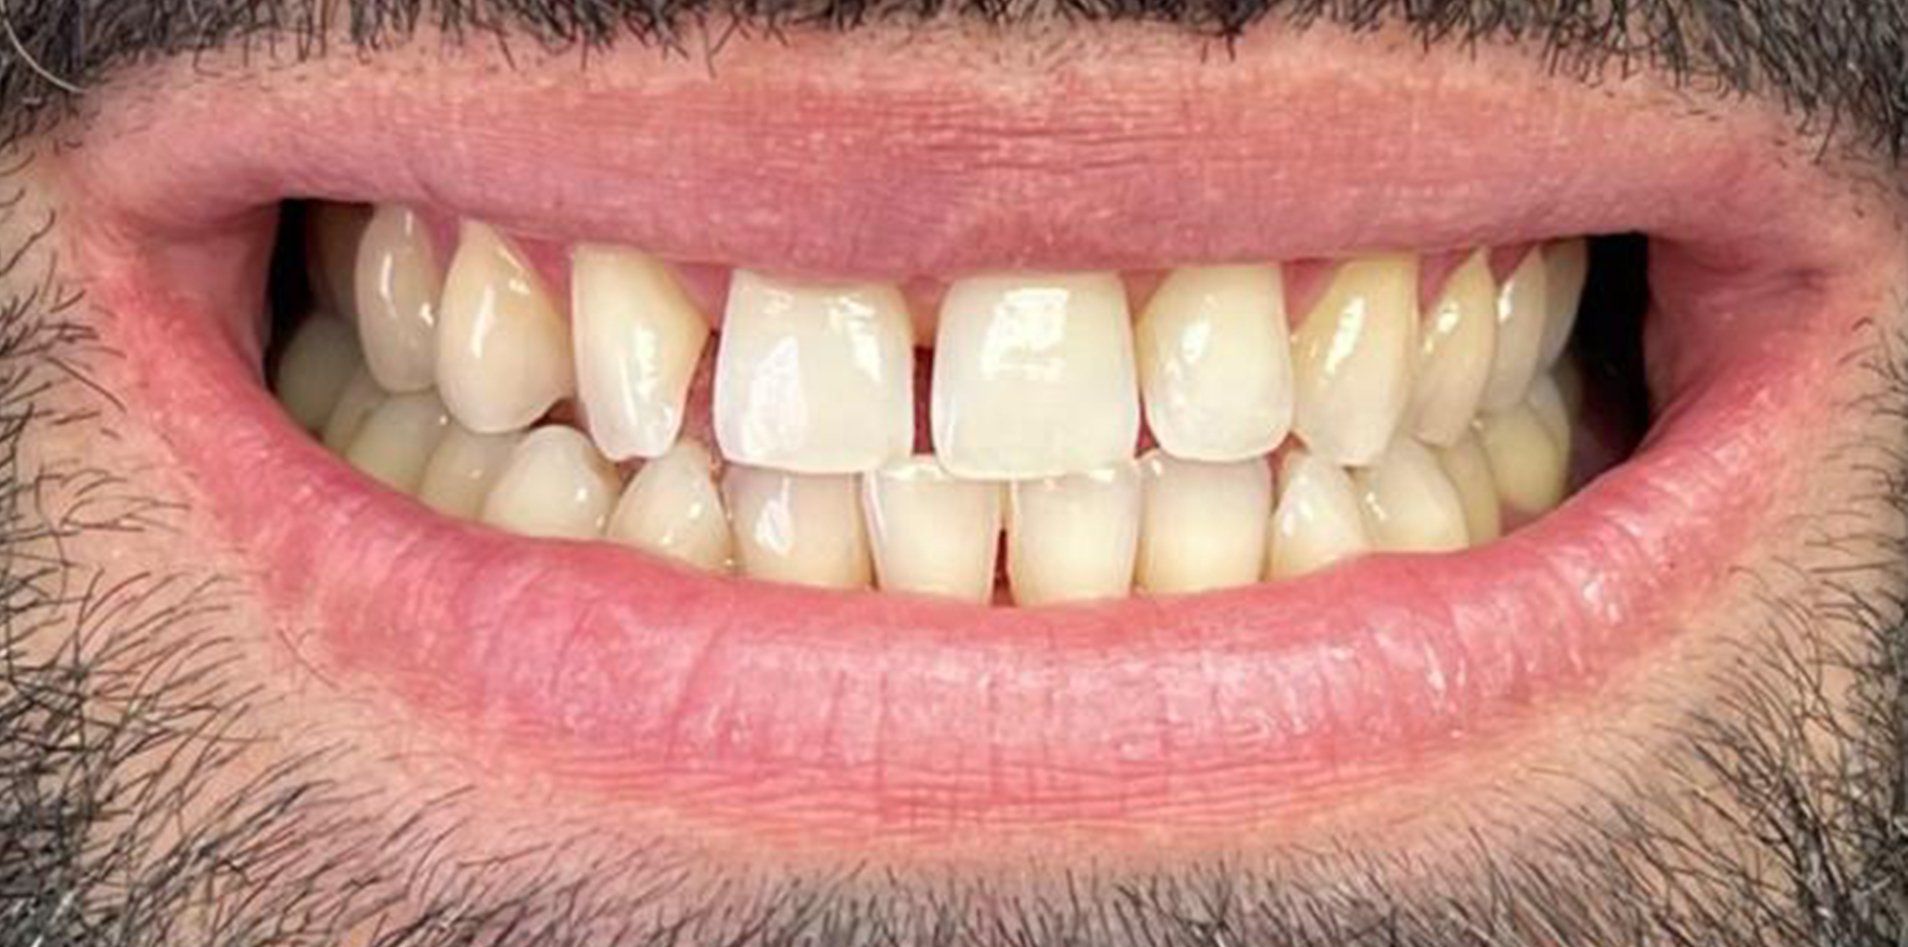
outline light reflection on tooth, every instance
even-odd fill
[[[361,236],[355,259],[355,309],[366,363],[383,388],[396,393],[423,391],[434,384],[436,306],[443,287],[443,273],[430,237],[421,218],[407,207],[383,204],[374,211]]]
[[[1135,585],[1142,590],[1161,594],[1189,593],[1256,583],[1263,575],[1272,502],[1271,470],[1263,458],[1225,463],[1210,463],[1178,459],[1156,450],[1139,461],[1143,488],[1143,505]]]
[[[1293,366],[1296,396],[1294,430],[1316,456],[1341,465],[1369,464],[1384,450],[1409,403],[1417,321],[1418,263],[1414,256],[1394,255],[1351,260],[1339,266],[1327,290],[1300,325],[1293,339]]]
[[[1471,547],[1479,546],[1499,537],[1502,528],[1497,488],[1491,473],[1490,462],[1475,432],[1470,430],[1452,446],[1437,449],[1438,462],[1457,490],[1464,509],[1467,538]]]
[[[338,317],[348,324],[355,324],[357,318],[355,292],[356,257],[359,240],[371,216],[370,208],[363,205],[322,202],[311,205],[306,223],[307,271],[319,308]]]
[[[1353,482],[1358,491],[1368,534],[1377,550],[1395,552],[1444,552],[1465,549],[1468,535],[1464,503],[1460,494],[1429,449],[1409,438],[1398,438],[1372,467],[1353,472]]]
[[[564,425],[546,425],[529,432],[513,449],[483,505],[480,519],[490,525],[525,536],[584,540],[599,538],[621,485],[616,471],[581,432]]]
[[[636,251],[613,246],[578,246],[572,253],[572,314],[577,388],[594,442],[611,459],[660,457],[675,443],[683,421],[685,398],[711,330],[665,264]]]
[[[353,377],[362,367],[357,338],[350,325],[337,318],[313,316],[300,323],[280,356],[273,378],[274,393],[290,417],[308,432],[317,433],[323,429]]]
[[[1007,524],[1008,579],[1015,603],[1025,606],[1124,597],[1129,594],[1136,562],[1142,501],[1137,465],[1130,459],[1096,470],[1060,477],[1018,481],[1010,485]]]
[[[485,499],[521,437],[516,434],[477,434],[452,421],[433,452],[423,472],[417,491],[418,499],[441,514],[464,519],[474,519],[479,516]]]
[[[1556,364],[1567,345],[1578,315],[1589,266],[1588,243],[1583,237],[1547,243],[1541,250],[1547,266],[1546,285],[1546,314],[1544,338],[1541,347],[1540,367],[1548,368]]]
[[[432,452],[449,422],[448,412],[433,392],[391,395],[365,418],[345,454],[346,461],[365,474],[393,489],[408,493],[416,491]]]
[[[891,463],[864,476],[862,500],[879,583],[884,591],[928,594],[984,604],[992,598],[1002,520],[1002,486],[994,482],[955,479],[931,456],[916,456]]]
[[[1293,399],[1290,346],[1282,280],[1276,265],[1181,268],[1172,272],[1156,290],[1135,327],[1135,343],[1148,426],[1162,447],[1176,457],[1209,461],[1239,461],[1267,453],[1284,438],[1290,426]]]
[[[1502,505],[1510,515],[1513,525],[1550,511],[1562,500],[1568,484],[1568,451],[1555,438],[1534,408],[1526,402],[1504,412],[1487,415],[1479,421],[1478,431]]]
[[[525,428],[573,390],[574,384],[568,323],[557,311],[540,278],[510,241],[486,225],[467,221],[446,279],[439,314],[436,373],[441,395],[454,416],[467,427],[481,433],[497,433]]]
[[[713,479],[713,458],[701,444],[685,438],[663,455],[646,463],[631,481],[612,514],[605,533],[607,540],[663,556],[705,571],[727,570],[733,555],[731,530],[720,493]]]
[[[366,417],[388,396],[366,369],[360,367],[340,394],[322,431],[321,440],[326,447],[336,453],[342,454],[355,438]]]
[[[724,471],[722,487],[734,529],[736,563],[741,574],[763,580],[840,589],[864,589],[872,583],[872,566],[861,516],[857,478],[852,475],[809,475],[731,464]]]
[[[1357,491],[1347,471],[1304,450],[1294,448],[1286,453],[1279,468],[1278,489],[1279,497],[1272,517],[1267,577],[1274,580],[1287,579],[1313,572],[1370,550],[1371,542],[1365,528]]]
[[[1522,401],[1540,367],[1546,322],[1547,294],[1546,269],[1541,252],[1527,253],[1512,274],[1498,287],[1495,309],[1497,321],[1496,344],[1489,377],[1480,404],[1484,411],[1501,411]]]
[[[1420,328],[1411,411],[1411,430],[1420,440],[1437,445],[1450,445],[1467,432],[1490,376],[1496,335],[1495,284],[1490,272],[1487,252],[1480,250],[1470,255],[1449,277],[1437,300],[1423,316]]]
[[[733,462],[807,473],[851,473],[869,470],[910,452],[914,433],[912,325],[904,299],[895,287],[882,284],[801,284],[739,269],[732,278],[717,357],[713,409],[717,440],[724,457]]]

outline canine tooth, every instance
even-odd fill
[[[321,439],[328,449],[341,454],[351,445],[364,421],[388,396],[366,369],[361,366],[340,394],[324,426]]]
[[[436,305],[443,288],[443,273],[430,237],[421,218],[407,207],[383,204],[376,209],[362,233],[355,259],[355,296],[358,326],[367,365],[383,387],[395,393],[422,391],[434,385]]]
[[[433,392],[392,395],[370,413],[358,430],[345,455],[346,461],[367,475],[393,489],[409,493],[417,490],[425,468],[449,421],[445,407]]]
[[[1457,491],[1464,510],[1466,530],[1469,546],[1479,546],[1497,538],[1502,532],[1497,488],[1491,473],[1490,462],[1474,430],[1468,432],[1451,446],[1437,449],[1439,463]]]
[[[1589,266],[1587,241],[1581,237],[1547,243],[1541,250],[1547,267],[1545,328],[1540,365],[1547,369],[1556,363],[1567,345],[1579,311]]]
[[[312,205],[306,226],[307,250],[307,272],[320,309],[338,316],[349,325],[356,323],[355,274],[359,241],[371,215],[371,209],[363,205],[324,202]]]
[[[1296,396],[1294,429],[1313,454],[1338,465],[1360,465],[1371,462],[1384,450],[1409,403],[1417,321],[1418,264],[1415,256],[1395,255],[1350,260],[1339,267],[1327,291],[1299,326],[1293,340],[1293,366]]]
[[[637,251],[605,246],[579,246],[572,253],[572,314],[577,388],[593,441],[611,459],[662,457],[675,442],[683,422],[685,398],[711,330],[665,265]]]
[[[909,453],[914,432],[912,325],[904,299],[896,287],[880,284],[806,285],[738,269],[733,275],[716,362],[713,411],[717,442],[728,461],[805,473],[859,473]]]
[[[454,416],[465,426],[482,434],[522,429],[541,417],[553,404],[572,393],[574,386],[568,323],[554,308],[548,290],[520,252],[501,234],[481,223],[466,222],[445,283],[439,314],[436,375],[442,397]]]
[[[1018,481],[1010,485],[1006,533],[1009,581],[1015,603],[1030,605],[1124,597],[1129,594],[1136,562],[1142,503],[1137,465],[1129,459],[1096,470],[1056,477]]]
[[[426,505],[443,514],[464,519],[476,519],[480,514],[485,500],[520,438],[517,434],[477,434],[452,421],[429,458],[417,490],[417,496]]]
[[[1131,461],[1140,422],[1131,330],[1124,287],[1118,275],[1103,273],[985,276],[959,280],[950,287],[942,304],[935,351],[931,401],[933,441],[939,461],[951,474],[972,479],[1010,479],[1052,477]]]
[[[1267,578],[1287,579],[1313,572],[1371,549],[1371,542],[1363,522],[1358,494],[1350,476],[1340,467],[1299,448],[1286,453],[1279,469],[1279,497],[1272,516]]]
[[[353,377],[362,367],[357,338],[350,325],[337,318],[313,315],[298,326],[280,357],[273,380],[275,395],[290,417],[309,433],[316,433],[323,429]]]
[[[860,589],[872,583],[872,567],[859,504],[857,477],[850,475],[815,475],[730,464],[725,470],[722,487],[734,528],[735,557],[740,572],[746,576],[772,581],[829,588]]]
[[[1525,519],[1547,512],[1560,503],[1568,485],[1568,450],[1553,435],[1534,407],[1526,402],[1504,412],[1487,415],[1479,422],[1479,435],[1500,500],[1505,508]]]
[[[611,516],[605,533],[608,540],[667,557],[708,572],[726,570],[733,554],[733,541],[721,496],[713,478],[713,458],[701,444],[685,438],[661,456],[647,462],[629,484]]]
[[[954,479],[932,455],[919,455],[890,463],[862,477],[862,499],[879,585],[883,590],[929,594],[985,604],[992,598],[1002,520],[1002,486],[995,482]]]
[[[601,535],[620,486],[616,469],[596,451],[589,439],[575,428],[562,425],[547,425],[528,432],[514,448],[483,504],[480,518],[487,524],[526,536],[571,539],[595,539]]]
[[[1135,586],[1145,591],[1159,593],[1187,593],[1253,584],[1263,576],[1269,521],[1273,503],[1271,470],[1264,458],[1222,463],[1182,460],[1156,450],[1140,460],[1143,502]]]
[[[1495,304],[1497,326],[1495,347],[1490,373],[1480,404],[1484,411],[1501,411],[1521,401],[1540,367],[1546,320],[1547,296],[1546,269],[1541,252],[1529,252],[1513,272],[1498,288]]]
[[[1160,446],[1176,457],[1207,461],[1238,461],[1265,454],[1283,440],[1291,424],[1293,401],[1290,343],[1280,271],[1274,266],[1221,266],[1174,270],[1155,292],[1136,325],[1135,342],[1147,421]]]
[[[1466,513],[1462,497],[1429,449],[1409,438],[1398,438],[1373,466],[1353,473],[1353,483],[1358,490],[1368,534],[1377,550],[1397,552],[1436,552],[1462,550],[1468,543]]]
[[[1422,315],[1411,409],[1413,433],[1421,440],[1436,445],[1452,444],[1469,430],[1490,374],[1496,335],[1495,287],[1485,250],[1473,253],[1449,278],[1437,301]]]

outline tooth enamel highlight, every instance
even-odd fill
[[[389,205],[376,208],[362,234],[355,259],[355,306],[367,366],[385,389],[397,393],[420,392],[434,385],[436,304],[443,287],[443,275],[431,239],[421,218],[405,207]]]
[[[1162,594],[1189,593],[1256,583],[1263,574],[1272,501],[1272,480],[1269,466],[1263,458],[1227,463],[1214,463],[1177,459],[1157,450],[1140,460],[1143,505],[1135,585],[1142,590]]]
[[[1587,241],[1581,237],[1549,243],[1541,249],[1547,267],[1546,282],[1547,303],[1544,338],[1541,347],[1540,367],[1547,369],[1556,364],[1567,345],[1580,308],[1582,293],[1587,280],[1589,262]]]
[[[449,422],[448,414],[434,393],[423,392],[392,396],[379,405],[362,423],[345,454],[346,461],[365,474],[393,489],[408,493],[416,490],[432,453]]]
[[[1014,601],[1021,606],[1125,597],[1129,594],[1136,563],[1142,500],[1137,464],[1129,460],[1092,471],[1059,477],[1014,482],[1010,487],[1007,526],[1008,575]]]
[[[695,568],[710,572],[726,570],[734,553],[730,525],[712,473],[715,463],[707,450],[693,440],[681,440],[665,454],[646,463],[629,484],[611,516],[605,535],[609,540],[685,563]]]
[[[1267,577],[1276,580],[1301,576],[1370,550],[1371,542],[1364,525],[1358,491],[1344,469],[1298,448],[1285,454],[1279,470],[1279,497],[1272,519]]]
[[[1176,457],[1208,461],[1239,461],[1265,454],[1278,445],[1290,428],[1293,400],[1290,347],[1282,281],[1276,266],[1230,266],[1175,269],[1156,290],[1135,328],[1135,345],[1148,425],[1162,448]]]
[[[438,319],[436,378],[445,403],[461,424],[480,433],[497,433],[524,428],[542,416],[556,402],[572,393],[574,384],[568,323],[554,308],[547,290],[521,254],[501,235],[484,224],[466,223],[445,283]]]
[[[736,562],[741,573],[756,579],[830,588],[861,589],[872,584],[872,566],[860,511],[857,478],[850,475],[808,475],[730,464],[723,475],[723,492],[733,523]]]
[[[498,434],[477,434],[452,421],[428,460],[417,489],[418,500],[442,514],[464,519],[476,519],[481,512],[484,501],[509,459],[520,437],[514,433]]]
[[[1411,409],[1412,431],[1423,442],[1442,446],[1454,443],[1468,431],[1490,376],[1496,336],[1495,287],[1485,250],[1471,254],[1451,275],[1439,296],[1421,321]]]
[[[733,462],[805,473],[854,473],[869,470],[910,452],[914,433],[912,326],[903,297],[895,287],[876,284],[805,285],[738,270],[734,275],[725,312],[715,374],[714,413],[717,440],[724,457]]]
[[[1046,478],[1131,460],[1140,421],[1132,338],[1124,287],[1117,274],[1084,274],[987,276],[959,280],[949,288],[942,305],[935,349],[931,403],[934,447],[943,467],[958,476],[976,479]]]
[[[1490,373],[1480,404],[1484,411],[1501,411],[1518,403],[1524,398],[1540,366],[1546,322],[1547,296],[1546,268],[1541,252],[1529,252],[1498,289],[1495,306],[1497,324],[1495,348]]]
[[[1467,546],[1466,513],[1461,496],[1429,449],[1408,438],[1400,438],[1370,467],[1353,473],[1353,482],[1359,493],[1367,531],[1375,549],[1393,552],[1442,552],[1460,550]]]
[[[358,243],[371,215],[370,208],[362,205],[321,203],[314,206],[306,222],[307,270],[313,291],[321,310],[335,315],[348,324],[356,323],[355,275]]]
[[[1549,511],[1558,505],[1565,493],[1568,480],[1568,452],[1554,437],[1535,409],[1528,402],[1505,412],[1485,416],[1479,423],[1479,435],[1502,506],[1512,515],[1513,525]]]
[[[666,266],[640,252],[607,246],[579,246],[572,254],[572,311],[577,387],[593,440],[605,455],[616,460],[660,457],[675,443],[683,421],[686,396],[710,332],[708,323],[692,304]]]
[[[587,437],[572,427],[549,425],[530,431],[514,448],[481,508],[482,522],[525,536],[584,540],[599,538],[621,486],[615,468],[597,452]]]
[[[357,338],[351,327],[338,318],[312,317],[300,324],[283,350],[273,380],[274,393],[290,417],[309,433],[317,433],[323,429],[353,377],[362,367]]]
[[[881,590],[927,594],[985,604],[992,599],[1002,519],[1002,486],[996,482],[960,480],[949,475],[932,456],[916,456],[891,463],[864,476],[862,500]]]
[[[1370,463],[1384,450],[1407,407],[1411,389],[1411,366],[1415,357],[1418,269],[1415,256],[1395,255],[1354,260],[1339,266],[1328,289],[1300,325],[1293,341],[1293,368],[1296,395],[1294,431],[1318,457],[1343,466]]]
[[[1466,533],[1470,546],[1479,546],[1501,536],[1501,522],[1497,488],[1491,473],[1490,462],[1474,431],[1468,433],[1451,446],[1437,449],[1439,464],[1456,489],[1464,510]]]
[[[361,367],[345,386],[325,423],[321,438],[324,445],[335,453],[342,454],[351,444],[365,420],[388,396],[366,369]]]

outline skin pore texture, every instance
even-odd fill
[[[407,718],[412,709],[376,688],[352,687],[310,664],[262,595],[261,566],[220,542],[208,495],[148,413],[111,274],[89,272],[82,181],[102,115],[145,94],[126,75],[235,104],[269,83],[377,74],[381,64],[493,55],[501,38],[522,48],[487,81],[563,75],[593,55],[673,57],[716,69],[774,54],[773,32],[872,30],[916,8],[797,3],[733,10],[698,4],[362,4],[321,14],[300,4],[14,3],[0,13],[0,381],[0,622],[0,944],[1013,944],[1018,945],[1897,944],[1908,929],[1908,636],[1901,631],[1908,556],[1908,273],[1902,189],[1904,7],[1897,4],[1649,4],[1614,24],[1600,5],[1428,4],[1119,4],[943,10],[971,32],[953,38],[1025,68],[1158,34],[1244,34],[1231,53],[1245,59],[1301,50],[1425,57],[1426,73],[1467,59],[1466,45],[1552,63],[1564,82],[1611,81],[1627,66],[1688,120],[1756,129],[1818,202],[1823,234],[1852,255],[1832,295],[1859,310],[1816,405],[1790,405],[1808,431],[1773,474],[1781,499],[1714,589],[1678,619],[1686,630],[1525,744],[1450,754],[1409,785],[1339,795],[1326,817],[1277,838],[1105,838],[1073,833],[926,858],[897,845],[766,845],[651,811],[630,819],[566,783],[494,764]],[[1229,47],[1180,39],[1224,70]]]

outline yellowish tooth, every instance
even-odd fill
[[[1449,446],[1469,430],[1490,375],[1496,337],[1495,284],[1490,272],[1487,252],[1480,250],[1470,255],[1452,275],[1421,323],[1411,410],[1413,434],[1426,443]]]
[[[367,475],[393,489],[408,493],[416,492],[431,455],[449,423],[449,415],[435,394],[429,391],[391,396],[368,415],[358,430],[345,454],[346,461]]]
[[[862,499],[879,585],[884,591],[918,593],[984,604],[992,599],[1002,521],[1002,486],[996,482],[960,480],[947,473],[931,455],[919,455],[891,463],[864,476]]]
[[[357,318],[355,292],[356,257],[360,238],[371,216],[371,209],[363,205],[320,202],[312,205],[306,222],[307,256],[307,272],[320,310],[337,316],[347,324],[355,324]]]
[[[720,493],[713,478],[714,460],[706,449],[693,439],[684,439],[660,457],[647,462],[629,484],[610,519],[606,533],[607,539],[712,572],[727,570],[734,553],[731,530]]]
[[[1271,470],[1263,457],[1242,461],[1214,463],[1178,459],[1156,450],[1139,461],[1144,496],[1135,586],[1144,591],[1165,594],[1188,593],[1254,584],[1263,576],[1273,492]]]
[[[587,540],[600,538],[621,486],[616,469],[597,452],[587,437],[572,427],[548,424],[526,433],[514,448],[483,503],[481,521],[504,530],[531,537]]]
[[[584,245],[572,252],[572,314],[578,395],[584,409],[592,438],[604,455],[617,460],[661,457],[675,444],[682,425],[687,393],[710,333],[709,325],[664,264],[640,252],[617,247]]]
[[[467,221],[445,282],[439,314],[436,375],[441,396],[457,420],[478,433],[498,433],[525,428],[575,390],[568,323],[557,311],[540,277],[508,239],[486,225]]]
[[[324,425],[321,439],[325,447],[340,455],[351,445],[364,421],[388,396],[366,369],[360,367],[342,391]]]
[[[1475,432],[1471,431],[1451,446],[1436,449],[1440,465],[1456,489],[1463,505],[1468,542],[1473,548],[1500,537],[1501,521],[1497,488],[1491,473],[1490,462]]]
[[[1501,411],[1523,401],[1540,366],[1548,305],[1547,272],[1542,253],[1532,252],[1527,254],[1510,276],[1498,287],[1496,302],[1496,342],[1490,374],[1480,404],[1483,411]]]
[[[1160,446],[1176,457],[1207,461],[1241,461],[1268,453],[1282,441],[1291,425],[1293,395],[1289,331],[1279,268],[1267,265],[1180,268],[1172,272],[1154,293],[1135,328],[1135,341],[1147,422]]]
[[[436,305],[443,288],[443,274],[433,243],[422,219],[410,209],[395,205],[381,205],[374,211],[361,236],[355,261],[355,295],[358,327],[367,366],[385,389],[397,393],[424,391],[434,385]]]
[[[1416,356],[1418,264],[1414,256],[1396,255],[1356,259],[1338,267],[1328,289],[1299,326],[1292,345],[1296,397],[1294,431],[1314,455],[1335,464],[1355,466],[1371,463],[1385,449],[1410,402],[1412,364]]]
[[[1568,484],[1568,450],[1557,441],[1535,408],[1526,402],[1504,412],[1487,415],[1479,421],[1479,435],[1502,506],[1520,518],[1527,519],[1553,510],[1564,497]]]
[[[1589,266],[1588,246],[1584,237],[1551,242],[1540,249],[1547,267],[1546,286],[1547,299],[1545,327],[1540,366],[1546,369],[1556,364],[1567,345],[1578,315]]]
[[[480,514],[486,497],[507,463],[520,437],[516,433],[494,434],[476,434],[453,421],[432,453],[416,492],[421,501],[442,514],[464,519],[476,519]]]
[[[1375,549],[1392,552],[1444,552],[1464,549],[1469,541],[1464,500],[1429,449],[1409,438],[1398,438],[1374,466],[1353,472],[1353,482],[1359,493],[1366,529]]]
[[[275,395],[290,417],[309,433],[317,433],[323,429],[353,377],[362,367],[357,338],[350,325],[337,318],[313,315],[298,326],[279,359],[272,383]]]
[[[914,431],[912,324],[901,292],[887,284],[801,284],[740,269],[733,274],[716,362],[713,412],[718,445],[729,462],[814,474],[864,472],[910,452]]]
[[[1116,273],[985,275],[954,282],[943,299],[937,335],[931,402],[933,440],[938,459],[951,474],[972,479],[1022,479],[1059,476],[1131,461],[1140,421],[1132,337],[1124,286]]]
[[[1014,601],[1023,606],[1127,597],[1130,592],[1136,561],[1142,501],[1137,465],[1128,459],[1093,471],[1052,478],[1017,481],[1009,486],[1010,513],[1007,518],[1007,549],[1009,582]]]
[[[723,475],[723,495],[733,523],[735,557],[739,572],[752,578],[825,588],[860,589],[872,585],[872,564],[860,511],[857,478],[852,475],[809,475],[729,463]]]
[[[1283,457],[1279,471],[1278,500],[1272,516],[1267,577],[1274,580],[1287,579],[1307,574],[1369,551],[1372,543],[1364,525],[1358,493],[1347,471],[1302,449],[1290,449]]]
[[[1534,380],[1527,402],[1554,441],[1567,450],[1572,444],[1572,427],[1571,414],[1558,381],[1550,374],[1544,374]]]

